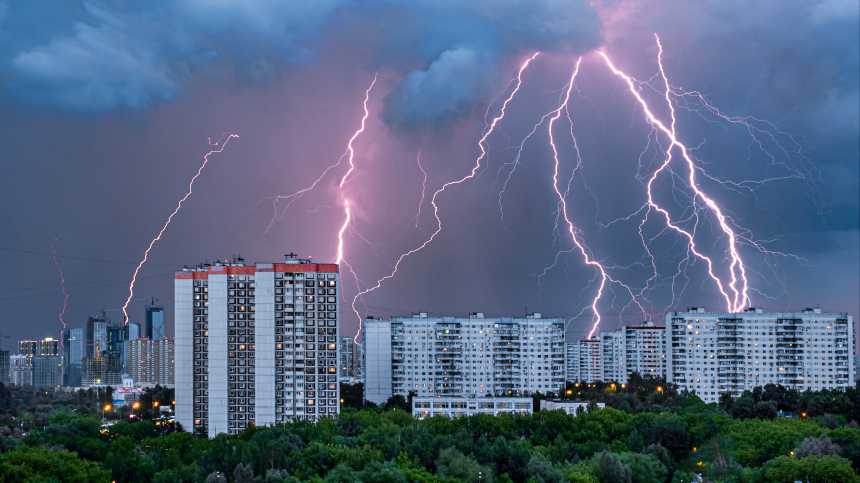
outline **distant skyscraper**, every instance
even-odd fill
[[[10,382],[10,370],[9,351],[0,350],[0,382],[8,385]]]
[[[123,334],[124,340],[122,344],[123,364],[124,372],[127,373],[131,370],[131,362],[129,356],[130,342],[136,339],[140,338],[140,324],[134,323],[129,323],[125,325]]]
[[[169,337],[161,339],[153,340],[146,338],[139,338],[129,341],[129,355],[130,365],[128,373],[138,384],[155,384],[174,386],[174,337]]]
[[[39,340],[24,340],[19,342],[19,350],[20,354],[27,356],[27,365],[33,367],[34,363],[33,358],[37,356],[59,356],[59,349],[60,345],[59,340],[50,338]]]
[[[64,348],[63,357],[63,385],[67,387],[81,387],[81,362],[85,354],[86,341],[83,328],[75,328],[73,329],[66,329],[63,333],[63,344]]]
[[[163,339],[165,335],[164,322],[164,305],[146,305],[145,310],[145,321],[143,337],[147,337],[153,340]]]
[[[94,316],[88,317],[86,329],[86,357],[100,357],[102,351],[107,350],[107,322],[105,317]]]

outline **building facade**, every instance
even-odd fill
[[[10,363],[10,381],[12,385],[25,386],[33,386],[33,368],[29,364],[28,356],[23,354],[17,354],[9,357]]]
[[[313,421],[339,413],[338,329],[339,325],[338,291],[339,287],[337,264],[318,264],[289,255],[284,263],[259,263],[246,266],[243,259],[189,268],[175,272],[176,380],[176,420],[190,430],[213,436],[220,433],[236,434],[249,425],[263,426],[298,419]]]
[[[34,358],[38,356],[59,356],[60,341],[52,338],[47,338],[40,340],[25,340],[19,341],[19,353],[27,357],[27,365],[31,367],[34,365]]]
[[[350,337],[340,337],[339,352],[339,367],[341,378],[351,378],[355,377],[354,350],[354,340]]]
[[[425,312],[408,317],[394,317],[389,320],[369,319],[365,321],[362,338],[365,349],[365,393],[368,400],[380,403],[392,395],[408,396],[411,390],[419,396],[521,396],[525,394],[563,391],[565,375],[565,351],[563,339],[563,319],[541,317],[539,313],[520,318],[487,318],[480,312],[467,317],[429,317]]]
[[[602,372],[600,380],[605,381],[626,381],[627,377],[625,335],[623,329],[619,329],[611,332],[600,332],[598,340],[600,341],[600,357]]]
[[[579,371],[579,343],[565,343],[565,377],[566,381],[576,382],[580,380]]]
[[[549,411],[554,410],[564,410],[567,414],[577,416],[581,413],[584,414],[588,412],[588,406],[590,401],[586,400],[578,400],[542,399],[540,402],[541,406],[541,410],[545,410]],[[595,403],[597,408],[605,408],[605,403]]]
[[[636,372],[643,376],[665,377],[666,373],[665,326],[655,326],[652,322],[645,322],[634,326],[624,326],[612,332],[600,332],[596,338],[567,344],[567,372],[569,381],[590,383],[599,382],[613,382],[626,383],[632,373]]]
[[[623,328],[625,335],[626,381],[632,373],[636,372],[643,376],[666,377],[666,349],[665,326],[656,326],[650,321],[635,326],[627,326]]]
[[[427,417],[442,416],[454,418],[483,414],[495,416],[506,413],[517,414],[533,414],[533,399],[529,397],[489,397],[475,398],[442,396],[444,397],[413,397],[412,414],[414,418],[423,419]]]
[[[9,351],[0,350],[0,382],[8,385],[11,381],[10,374],[10,358]]]
[[[81,387],[81,363],[85,353],[86,345],[86,341],[83,328],[72,328],[63,330],[63,380],[62,384],[66,387]]]
[[[141,337],[147,337],[153,340],[163,339],[165,337],[164,320],[164,305],[145,305],[145,318],[144,331]]]
[[[84,357],[99,357],[104,350],[107,350],[107,319],[103,316],[92,316],[87,318],[86,331],[86,352]]]
[[[61,360],[60,356],[35,356],[33,359],[34,363],[33,368],[33,385],[37,387],[48,388],[58,388],[61,384]]]
[[[156,384],[164,386],[174,386],[174,337],[169,337],[156,340],[152,340],[148,338],[139,338],[129,341],[129,354],[130,366],[128,374],[137,384]]]
[[[667,371],[673,383],[698,395],[706,402],[717,402],[720,394],[726,392],[737,398],[745,390],[771,383],[798,390],[845,389],[854,379],[856,370],[851,356],[855,345],[854,318],[844,313],[824,313],[819,309],[809,309],[794,313],[767,313],[760,309],[750,309],[742,313],[711,312],[701,308],[693,308],[686,312],[671,312],[666,315],[666,346],[671,348],[671,356],[667,358]]]

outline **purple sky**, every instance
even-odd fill
[[[475,178],[448,188],[436,198],[443,229],[426,248],[402,260],[397,275],[357,303],[360,315],[406,315],[416,311],[460,315],[475,311],[500,315],[539,311],[547,315],[573,317],[567,337],[582,338],[594,324],[590,307],[601,278],[574,248],[564,222],[555,231],[558,201],[552,185],[553,157],[545,122],[522,144],[540,118],[558,107],[578,56],[584,56],[568,108],[554,126],[563,190],[577,161],[572,132],[582,161],[566,199],[572,223],[609,276],[633,288],[648,315],[662,321],[662,312],[700,305],[721,311],[726,305],[701,260],[685,265],[686,240],[663,230],[653,213],[642,229],[660,274],[656,277],[639,233],[646,181],[661,162],[667,137],[654,135],[635,99],[594,51],[606,52],[618,68],[654,87],[643,86],[643,96],[664,122],[668,115],[658,71],[655,32],[663,42],[663,65],[673,87],[700,92],[726,115],[746,118],[758,131],[708,115],[700,105],[675,96],[678,135],[698,161],[700,186],[762,249],[739,241],[739,252],[747,269],[752,305],[782,311],[819,305],[826,311],[860,313],[860,226],[858,202],[858,10],[853,2],[594,2],[509,2],[320,2],[304,10],[265,2],[254,8],[228,1],[205,11],[195,2],[155,3],[145,11],[127,10],[116,2],[83,2],[66,12],[0,2],[0,218],[0,314],[4,342],[59,335],[63,299],[50,247],[54,237],[69,296],[65,324],[76,328],[103,309],[118,321],[135,265],[180,199],[210,148],[206,138],[237,133],[223,152],[214,155],[141,271],[134,298],[154,297],[167,306],[168,333],[172,333],[173,269],[240,254],[249,262],[279,261],[289,251],[324,262],[334,261],[347,198],[354,222],[346,232],[344,254],[360,280],[343,271],[342,335],[353,335],[359,324],[348,307],[355,293],[387,275],[400,255],[423,244],[437,228],[429,198],[445,183],[467,176],[478,158],[486,113],[495,118],[520,64],[537,50],[542,52],[523,74],[522,85],[486,143],[488,151]],[[692,203],[684,165],[673,161],[672,170],[654,183],[655,200],[681,225],[698,209],[697,247],[714,260],[717,277],[727,281],[726,240],[706,206]],[[305,188],[341,156],[361,120],[365,92],[378,70],[378,81],[370,93],[366,129],[354,142],[356,170],[340,190],[345,164],[333,170],[265,232],[274,211],[268,198]],[[623,287],[610,283],[598,303],[605,330],[644,318]],[[427,171],[427,193],[415,226],[423,178],[416,159]],[[143,320],[143,301],[131,301],[131,322]],[[519,164],[500,195],[521,144]]]

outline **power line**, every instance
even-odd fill
[[[83,288],[80,288],[72,290],[67,290],[67,292],[89,291],[90,290],[111,286],[120,285],[128,283],[128,278],[118,282],[110,283]],[[20,296],[0,298],[0,301],[15,300],[47,296],[54,296],[59,293],[55,291],[49,293],[35,294]],[[147,280],[174,275],[173,272],[166,273],[139,279],[142,280]]]
[[[139,261],[124,261],[100,259],[81,257],[56,255],[57,258],[105,263],[113,263],[135,265],[139,263]],[[53,257],[54,253],[48,253],[23,250],[5,247],[0,247],[0,250],[36,255],[48,256]],[[151,262],[147,265],[155,265],[177,267],[183,265],[181,264],[155,263]]]

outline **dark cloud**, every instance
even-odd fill
[[[390,23],[399,27],[380,32],[379,50],[364,50],[360,55],[381,65],[399,57],[404,82],[389,98],[385,117],[392,126],[414,127],[443,123],[467,115],[474,103],[487,101],[501,82],[500,75],[511,60],[526,51],[542,50],[582,52],[600,45],[599,24],[596,13],[580,1],[543,0],[539,2],[508,0],[501,2],[395,2],[385,1],[255,2],[227,1],[214,3],[186,0],[179,2],[154,1],[131,6],[124,2],[73,1],[60,15],[26,4],[3,2],[0,6],[0,65],[4,95],[16,101],[72,113],[97,113],[121,109],[141,109],[176,98],[205,76],[227,76],[230,71],[238,78],[262,78],[285,66],[312,62],[326,32],[354,24]],[[423,27],[404,36],[404,27],[418,24]]]

